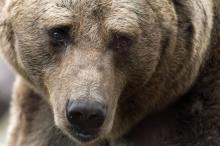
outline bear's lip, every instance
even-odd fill
[[[76,138],[79,142],[83,143],[87,143],[93,141],[95,141],[98,137],[99,130],[97,129],[91,129],[87,131],[81,129],[75,128],[72,127],[71,130],[72,128],[71,133],[71,135]]]
[[[77,133],[73,135],[75,136],[74,137],[81,142],[86,143],[94,140],[98,137],[97,136],[96,134],[89,134],[81,133]]]

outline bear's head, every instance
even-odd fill
[[[17,71],[33,88],[37,92],[47,101],[52,110],[54,117],[55,125],[71,138],[76,141],[81,142],[92,142],[98,139],[105,138],[117,138],[127,131],[135,124],[148,114],[162,109],[176,100],[176,97],[184,93],[192,83],[197,75],[204,55],[206,51],[207,41],[202,35],[210,36],[210,31],[202,31],[203,27],[199,18],[195,22],[187,17],[179,18],[184,20],[179,21],[176,10],[178,6],[168,0],[52,0],[7,0],[1,13],[0,36],[1,52],[10,63]],[[207,24],[211,29],[211,17]],[[198,29],[193,26],[198,25]]]

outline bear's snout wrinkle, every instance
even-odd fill
[[[84,101],[68,101],[66,105],[66,115],[69,122],[73,128],[76,133],[78,138],[83,141],[89,141],[91,136],[91,139],[96,135],[101,128],[105,120],[106,114],[106,109],[104,105],[104,104],[93,101],[86,101],[82,100]]]

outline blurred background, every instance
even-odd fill
[[[8,121],[9,107],[11,95],[12,87],[14,78],[14,74],[12,72],[11,68],[6,64],[4,60],[0,57],[0,146],[4,146],[6,138],[6,133],[8,125]]]

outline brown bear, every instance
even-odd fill
[[[13,99],[11,105],[11,119],[8,136],[8,146],[153,146],[220,146],[220,42],[220,0],[51,0],[7,0],[1,3],[0,38],[0,49],[1,53],[17,72],[17,80],[14,87]]]

